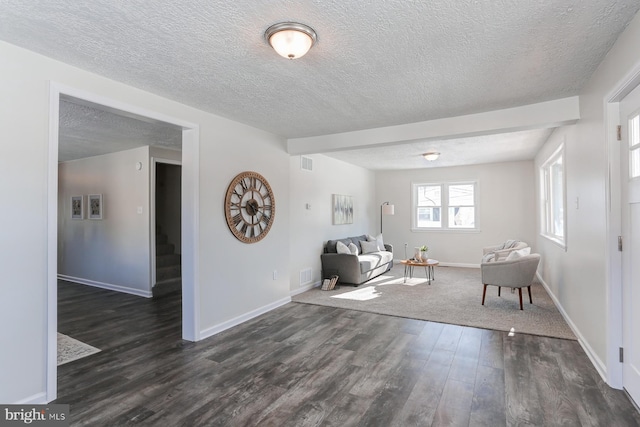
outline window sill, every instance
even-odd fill
[[[567,250],[566,241],[562,240],[540,233],[540,236],[544,238],[562,249],[566,252]]]
[[[447,233],[461,233],[465,234],[472,233],[479,233],[482,231],[477,228],[472,229],[460,228],[411,228],[411,232],[424,232]]]

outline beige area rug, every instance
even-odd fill
[[[57,333],[57,365],[59,366],[69,362],[83,358],[101,351],[101,350],[84,343],[61,333]]]
[[[336,307],[396,316],[503,331],[509,331],[513,328],[516,333],[521,333],[576,340],[575,336],[541,284],[535,282],[531,287],[533,304],[529,303],[527,289],[523,288],[523,311],[519,310],[518,291],[512,293],[510,288],[502,288],[501,297],[497,295],[498,287],[488,286],[484,307],[481,303],[483,287],[479,268],[435,267],[435,279],[429,286],[426,280],[424,269],[415,266],[413,279],[407,279],[407,283],[403,283],[403,274],[404,266],[394,266],[393,270],[358,287],[344,286],[331,291],[322,291],[318,287],[293,297],[294,302]]]

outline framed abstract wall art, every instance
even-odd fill
[[[352,196],[333,194],[333,224],[336,225],[345,224],[349,224],[353,223],[353,200]]]
[[[102,194],[92,194],[88,196],[88,219],[96,219],[100,220],[103,219],[103,201]]]
[[[70,204],[71,212],[71,219],[84,219],[84,196],[71,196]]]

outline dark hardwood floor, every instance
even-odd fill
[[[59,281],[59,331],[103,350],[99,353],[58,367],[58,403],[70,404],[72,425],[111,426],[127,425],[184,426],[517,426],[639,426],[640,415],[622,391],[611,389],[601,379],[577,342],[524,335],[509,336],[502,332],[428,322],[328,307],[291,303],[206,340],[194,344],[181,340],[180,294],[174,292],[152,300]]]

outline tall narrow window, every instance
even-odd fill
[[[444,230],[451,229],[477,229],[476,217],[477,207],[475,182],[467,182],[465,183],[443,183],[413,184],[413,220],[412,229],[417,231],[424,230],[440,229]]]
[[[561,145],[540,168],[541,186],[541,234],[564,247],[566,234],[565,229],[565,193],[563,147]]]

